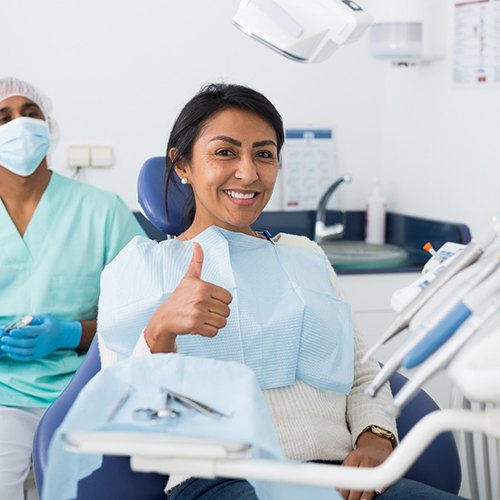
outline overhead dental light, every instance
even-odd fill
[[[295,61],[302,62],[319,62],[325,60],[341,45],[357,41],[371,23],[372,19],[359,4],[351,0],[243,0],[233,20],[234,25],[248,35],[281,54]]]

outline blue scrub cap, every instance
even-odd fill
[[[29,83],[14,77],[8,77],[0,79],[0,102],[10,97],[17,96],[25,97],[38,105],[46,119],[48,119],[52,110],[52,104],[50,99]]]

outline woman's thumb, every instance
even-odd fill
[[[200,244],[194,241],[192,245],[193,249],[193,253],[191,261],[185,276],[190,277],[201,279],[201,274],[204,256],[202,248]]]

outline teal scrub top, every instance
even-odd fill
[[[0,325],[5,325],[24,315],[50,314],[62,320],[88,320],[96,318],[101,271],[133,237],[144,233],[134,216],[118,196],[65,177],[53,172],[48,185],[22,238],[0,199]],[[14,361],[4,355],[0,357],[0,405],[27,407],[44,407],[50,405],[65,387],[83,360],[83,356],[72,350],[58,350],[43,359],[29,362]]]

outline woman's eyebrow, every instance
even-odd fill
[[[212,138],[209,142],[220,140],[234,145],[240,147],[242,146],[242,142],[228,136],[217,136]],[[261,141],[253,142],[252,147],[260,147],[270,145],[277,147],[277,144],[272,140],[263,140]]]
[[[277,147],[277,144],[272,140],[265,140],[261,141],[258,141],[253,143],[253,147],[258,147],[272,145],[276,147]]]
[[[230,143],[236,146],[241,146],[242,144],[241,142],[235,139],[228,136],[226,136],[220,135],[222,136],[217,136],[212,138],[209,142],[219,140]]]

